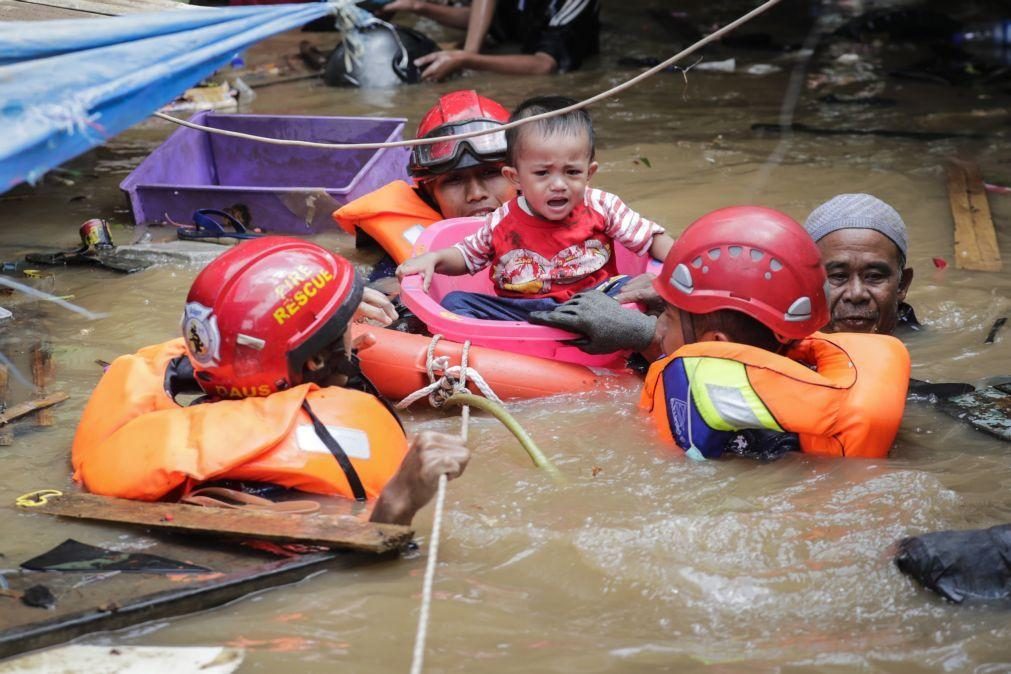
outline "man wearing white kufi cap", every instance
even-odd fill
[[[815,208],[806,220],[805,227],[819,246],[828,277],[828,296],[832,322],[825,330],[840,332],[873,332],[890,335],[900,323],[914,329],[919,329],[912,308],[904,302],[914,271],[906,266],[908,244],[905,224],[896,210],[881,200],[869,194],[840,194]]]

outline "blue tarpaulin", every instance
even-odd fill
[[[94,19],[26,22],[0,22],[0,171],[0,194],[21,182],[36,182],[46,171],[98,145],[141,120],[217,70],[229,64],[241,50],[264,38],[302,25],[332,12],[330,3],[182,9],[158,13]]]

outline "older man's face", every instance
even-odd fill
[[[899,249],[891,240],[875,230],[861,229],[845,229],[835,231],[818,241],[829,284],[829,304],[831,312],[831,323],[825,330],[833,332],[851,332],[891,334],[896,327],[898,304],[904,300],[913,275],[911,269],[901,269]]]

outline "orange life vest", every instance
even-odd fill
[[[421,231],[427,226],[444,218],[421,198],[415,189],[403,181],[396,181],[355,200],[334,211],[332,216],[339,226],[352,235],[359,228],[371,237],[399,264],[411,257],[414,243]]]
[[[92,493],[138,500],[158,500],[181,486],[184,492],[209,479],[230,479],[268,482],[309,492],[355,497],[345,471],[317,433],[304,407],[305,402],[347,455],[368,498],[375,498],[397,470],[407,450],[407,441],[395,417],[373,396],[355,390],[306,384],[265,397],[227,400],[181,407],[165,392],[165,374],[172,360],[186,353],[182,338],[117,358],[99,382],[82,415],[71,450],[75,477]]]
[[[797,343],[784,357],[756,347],[727,342],[706,341],[689,344],[650,366],[639,406],[651,412],[662,435],[692,455],[717,456],[731,433],[749,428],[797,433],[802,451],[820,455],[860,457],[884,457],[888,454],[897,432],[904,408],[910,368],[909,354],[903,344],[893,337],[867,334],[816,334]]]

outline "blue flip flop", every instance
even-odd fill
[[[177,233],[179,239],[186,240],[219,239],[224,238],[247,239],[258,238],[260,234],[248,230],[246,226],[232,215],[224,211],[215,209],[199,209],[192,214],[193,227],[180,227]],[[225,228],[230,226],[231,230]]]

